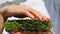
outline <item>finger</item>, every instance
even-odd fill
[[[39,13],[35,10],[32,9],[28,11],[33,14],[35,16],[41,21],[43,21],[42,18]]]
[[[26,7],[24,8],[23,9],[28,11],[36,17],[39,19],[37,20],[43,21],[42,16],[42,14],[38,14],[41,13],[35,10],[30,7]],[[47,19],[44,20],[47,21]],[[43,15],[43,16],[44,16],[45,15]]]
[[[32,9],[30,10],[29,11],[29,12],[36,16],[39,20],[44,22],[45,21],[50,22],[50,19],[45,16],[37,11]]]
[[[50,22],[51,21],[50,18],[47,18],[47,21]]]
[[[34,16],[30,13],[27,11],[25,11],[25,15],[33,19],[34,19]]]
[[[50,19],[44,16],[43,15],[42,20],[45,21],[50,22]]]
[[[50,30],[51,34],[55,34],[55,33],[51,28]]]
[[[38,20],[36,16],[34,16],[34,20]]]
[[[46,18],[44,17],[42,17],[43,22],[46,21]]]

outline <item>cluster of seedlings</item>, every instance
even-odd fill
[[[5,22],[4,25],[5,29],[7,32],[18,31],[26,31],[24,32],[28,31],[33,32],[33,31],[37,32],[41,31],[39,32],[46,32],[50,31],[50,30],[52,27],[52,23],[50,22],[44,22],[37,20],[33,20],[26,19],[22,20],[10,20]]]

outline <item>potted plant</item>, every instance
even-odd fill
[[[15,34],[13,33],[18,34],[51,34],[50,31],[50,30],[52,27],[52,23],[50,22],[44,22],[37,20],[33,20],[26,19],[22,20],[10,20],[5,22],[4,24],[5,30],[11,34]]]

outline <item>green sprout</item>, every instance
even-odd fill
[[[45,32],[49,31],[52,27],[52,23],[50,22],[44,22],[37,20],[32,20],[27,19],[23,20],[19,20],[7,21],[4,23],[5,30],[8,32],[15,31],[38,31]]]

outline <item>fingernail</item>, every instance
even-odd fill
[[[47,18],[48,22],[52,21],[50,19],[50,18]]]
[[[36,20],[38,18],[34,16],[34,20]]]
[[[44,22],[44,17],[42,17],[42,21]]]

